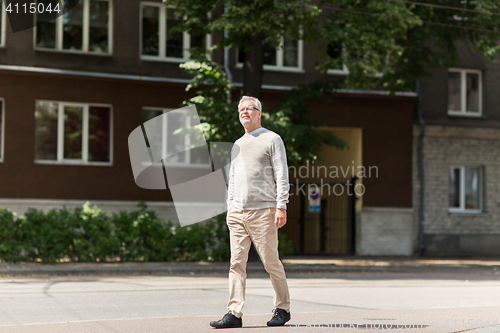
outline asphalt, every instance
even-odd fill
[[[484,258],[470,258],[466,259],[450,258],[398,257],[293,257],[282,260],[287,274],[328,273],[355,272],[359,273],[366,272],[395,273],[457,273],[500,274],[500,257]],[[101,275],[147,275],[151,274],[160,275],[226,275],[229,269],[229,263],[197,262],[154,262],[150,263],[138,262],[88,263],[68,262],[52,264],[34,263],[8,263],[0,262],[0,276],[56,276]],[[265,273],[263,265],[259,262],[249,262],[247,268],[248,273]]]
[[[243,328],[220,330],[215,330],[208,325],[209,320],[219,320],[220,316],[177,317],[95,321],[9,326],[5,326],[1,328],[2,333],[52,333],[127,332],[149,332],[153,333],[174,332],[194,332],[198,333],[209,332],[264,332],[269,333],[294,332],[298,329],[305,329],[307,333],[311,330],[325,332],[355,332],[359,330],[363,332],[378,332],[388,330],[407,333],[459,333],[463,332],[476,333],[497,333],[499,328],[498,320],[492,323],[492,318],[497,318],[500,307],[480,307],[476,308],[419,309],[405,310],[372,310],[311,313],[301,313],[293,314],[292,320],[283,327],[268,327],[264,324],[269,320],[269,315],[248,315],[244,316]],[[468,322],[468,318],[477,319],[471,323]]]

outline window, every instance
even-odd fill
[[[192,36],[186,32],[175,31],[175,28],[181,23],[181,19],[175,16],[175,8],[164,5],[160,3],[141,3],[141,59],[146,60],[161,60],[177,62],[183,62],[189,60],[190,56],[190,49],[195,48],[204,51],[208,50],[211,43],[211,39],[210,35],[202,36]]]
[[[0,47],[3,46],[5,46],[6,30],[6,24],[7,20],[5,8],[4,9],[5,3],[4,5],[3,0],[0,0]]]
[[[448,114],[451,115],[476,116],[481,116],[482,112],[482,86],[481,71],[477,70],[450,69],[448,73]]]
[[[449,177],[449,208],[450,212],[467,212],[478,213],[482,211],[482,168],[478,167],[451,167]]]
[[[109,106],[74,103],[42,101],[37,101],[35,108],[35,161],[40,162],[76,164],[96,164],[107,165],[111,163],[112,150],[111,146],[112,138],[112,127],[111,122],[112,118],[111,107]]]
[[[95,54],[112,54],[112,0],[79,0],[77,4],[69,11],[51,21],[37,24],[35,31],[35,48],[61,51],[76,52]],[[69,0],[64,0],[65,5]]]
[[[182,110],[171,111],[170,109],[145,108],[142,112],[142,122],[144,125],[149,147],[153,150],[153,156],[168,156],[164,161],[166,165],[183,165],[210,167],[210,158],[205,140],[201,128],[194,126],[199,123],[193,116]],[[158,121],[148,121],[150,120],[165,113],[164,117],[158,118]],[[151,161],[150,156],[143,156],[144,161]]]
[[[3,145],[4,141],[4,117],[3,106],[4,104],[3,99],[0,99],[0,161],[3,161],[3,155],[4,147]]]
[[[266,70],[291,71],[298,71],[302,72],[303,54],[303,40],[295,40],[282,37],[280,45],[277,47],[272,47],[268,45],[264,46],[264,64],[263,68]],[[238,59],[237,67],[242,67],[244,60],[244,52],[237,51]]]
[[[341,60],[342,56],[343,49],[342,45],[340,45],[335,43],[331,43],[327,45],[327,55],[333,60]],[[338,66],[336,66],[327,70],[328,75],[329,74],[337,74],[348,75],[349,71],[346,65],[342,63],[343,64],[338,64]]]

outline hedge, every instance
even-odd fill
[[[0,206],[0,260],[7,262],[36,262],[53,263],[61,261],[95,262],[106,261],[228,261],[230,256],[228,231],[225,222],[225,213],[210,220],[185,227],[169,222],[165,223],[143,203],[138,204],[138,209],[132,212],[122,212],[109,216],[97,207],[88,203],[71,211],[66,208],[53,209],[48,212],[31,208],[22,217],[13,212]],[[292,250],[291,243],[280,234],[280,256],[291,254]]]

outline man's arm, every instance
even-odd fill
[[[288,203],[289,195],[289,181],[286,151],[282,138],[278,136],[273,141],[272,160],[277,192],[276,198],[277,202],[275,220],[276,227],[279,228],[286,224],[286,204]]]
[[[233,161],[231,161],[229,175],[228,188],[227,207],[228,211],[234,196],[234,165]]]
[[[276,209],[275,217],[275,221],[274,222],[276,227],[279,228],[283,227],[286,224],[287,220],[287,216],[286,209]]]

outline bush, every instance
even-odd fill
[[[177,261],[197,261],[201,260],[208,261],[227,261],[230,255],[229,246],[229,236],[225,222],[225,214],[221,214],[215,218],[205,222],[196,224],[185,227],[181,227],[178,225],[173,229],[171,243],[174,251],[173,255]]]
[[[21,255],[22,249],[22,244],[20,232],[20,220],[15,218],[16,214],[11,211],[4,208],[0,207],[0,258],[6,261],[13,262],[17,262],[22,260],[23,256]]]
[[[18,217],[10,210],[0,208],[0,260],[9,262],[30,261],[41,261],[45,263],[54,263],[60,260],[94,262],[107,261],[228,261],[230,256],[229,235],[225,222],[226,214],[222,214],[210,220],[185,227],[174,225],[170,222],[165,223],[143,203],[138,204],[138,209],[132,212],[122,212],[108,216],[97,207],[87,203],[71,211],[65,208],[53,209],[46,213],[40,210],[30,208],[24,216]],[[283,234],[279,234],[279,252],[281,257],[294,253],[292,245]]]
[[[46,212],[30,208],[23,218],[8,210],[0,207],[0,260],[11,262],[26,261],[41,261],[47,263],[54,263],[59,260],[83,261],[92,262],[117,260],[122,261],[226,261],[229,257],[229,243],[224,214],[205,222],[185,227],[162,222],[154,211],[148,209],[144,203],[140,203],[137,210],[132,212],[122,212],[108,216],[96,206],[88,203],[71,211],[65,208]]]
[[[162,261],[171,260],[172,251],[169,242],[171,235],[171,226],[170,222],[165,225],[157,216],[155,212],[151,210],[147,210],[147,206],[143,203],[139,203],[139,210],[130,213],[122,212],[112,215],[112,223],[114,227],[114,237],[117,239],[118,249],[117,253],[121,261]]]
[[[91,206],[88,202],[81,208],[75,209],[73,215],[70,220],[70,226],[74,232],[69,258],[81,261],[100,261],[117,255],[118,243],[117,239],[113,235],[112,227],[110,218],[96,206]]]
[[[228,261],[230,258],[230,252],[229,231],[226,224],[226,213],[222,213],[224,214],[219,214],[216,218],[208,222],[210,230],[212,230],[212,236],[209,240],[209,247],[211,251],[211,255],[210,259],[213,261]]]
[[[75,232],[72,227],[72,221],[73,217],[69,210],[65,208],[59,210],[51,209],[46,215],[43,211],[30,208],[26,213],[24,219],[20,217],[20,240],[24,249],[25,259],[28,261],[35,261],[38,259],[44,262],[53,263],[58,259],[64,258],[71,254],[70,252],[75,236]]]
[[[279,245],[278,244],[279,256],[280,258],[284,258],[286,256],[292,255],[294,252],[293,248],[293,244],[291,240],[287,240],[286,234],[278,233]]]

